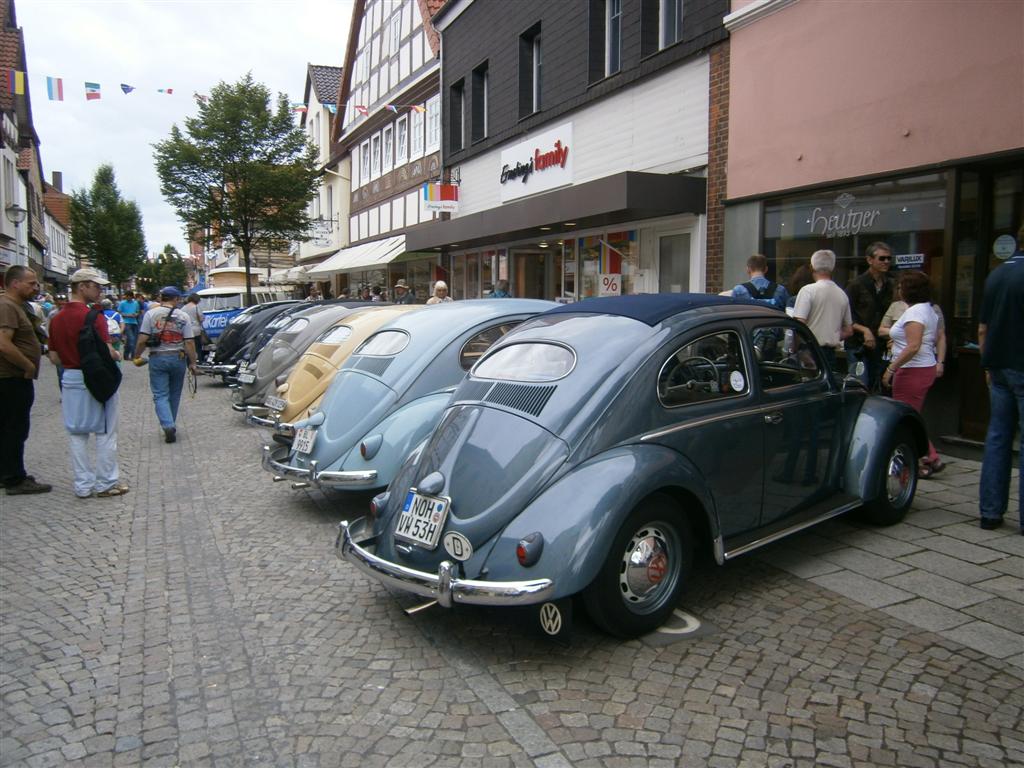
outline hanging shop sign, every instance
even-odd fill
[[[599,296],[621,296],[621,281],[622,275],[617,273],[601,273],[599,276]]]
[[[322,248],[331,247],[333,243],[333,220],[328,220],[318,219],[311,222],[309,243],[314,247]]]
[[[506,202],[571,184],[573,179],[573,151],[572,122],[533,134],[528,139],[502,151],[500,158],[499,182],[502,202]]]
[[[424,183],[422,187],[422,193],[425,209],[429,211],[448,212],[457,212],[459,208],[459,186],[454,184],[440,184]]]
[[[913,254],[898,254],[894,255],[894,265],[899,269],[921,269],[925,261],[925,253],[915,253]]]

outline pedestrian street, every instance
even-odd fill
[[[27,471],[55,487],[49,494],[0,498],[0,765],[7,766],[606,766],[1024,766],[1024,542],[1015,519],[993,532],[977,528],[977,463],[951,458],[943,475],[921,483],[908,520],[886,529],[842,517],[721,567],[700,561],[673,622],[655,634],[626,643],[598,631],[579,610],[567,641],[552,641],[510,612],[432,607],[408,617],[402,610],[417,600],[391,594],[333,554],[338,521],[361,516],[369,498],[292,489],[260,469],[260,448],[267,437],[230,408],[228,390],[212,379],[201,379],[196,397],[183,396],[176,443],[166,444],[155,417],[145,368],[125,367],[120,397],[119,451],[124,497],[78,499],[73,494],[54,366],[43,363],[26,451]]]

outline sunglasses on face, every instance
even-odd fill
[[[878,256],[874,258],[878,261],[886,262],[890,262],[893,258],[890,256]]]

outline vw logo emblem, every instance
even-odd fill
[[[556,635],[561,631],[562,625],[562,617],[559,608],[553,603],[544,603],[540,609],[540,620],[541,626],[544,632],[552,636]]]

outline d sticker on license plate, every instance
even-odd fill
[[[293,447],[297,453],[311,454],[316,437],[317,431],[313,428],[307,427],[296,430],[293,442]]]
[[[269,396],[264,400],[264,405],[268,408],[275,411],[283,411],[288,403],[282,398],[274,396]]]
[[[394,537],[434,550],[437,546],[446,520],[450,499],[417,493],[414,489],[410,489],[407,495],[395,529]]]

